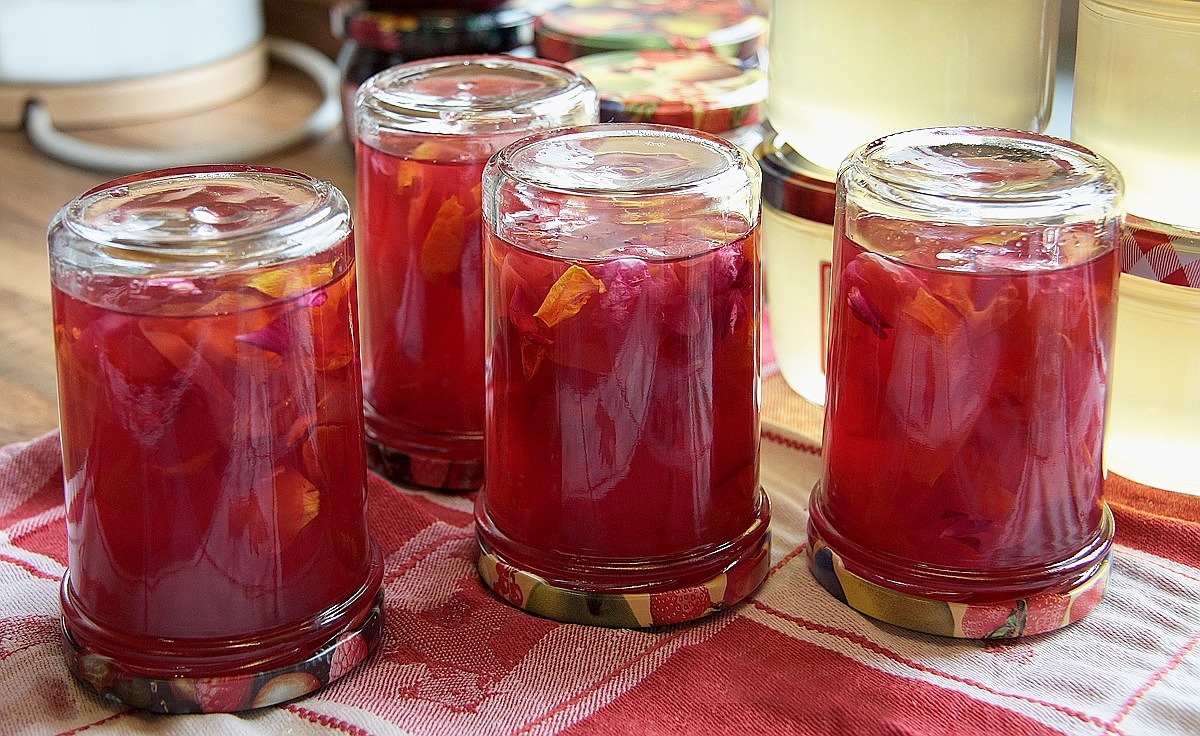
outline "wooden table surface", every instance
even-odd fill
[[[88,171],[55,161],[36,150],[21,130],[0,130],[0,338],[0,445],[35,437],[57,426],[56,385],[46,235],[48,224],[59,208],[79,194],[117,175],[113,172]],[[252,136],[291,126],[304,119],[320,102],[319,91],[306,77],[288,68],[273,66],[266,85],[247,97],[217,109],[179,119],[104,130],[73,132],[81,139],[112,145],[163,148],[224,140],[231,136]],[[268,164],[294,169],[333,182],[354,202],[354,166],[352,150],[339,129],[321,140],[248,163]]]

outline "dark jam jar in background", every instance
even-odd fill
[[[334,187],[306,176],[278,169],[232,166],[176,169],[131,176],[101,186],[66,205],[50,226],[49,236],[70,564],[61,591],[69,669],[98,692],[134,706],[163,712],[238,711],[299,697],[348,672],[377,643],[381,628],[381,559],[366,530],[366,486],[356,314],[354,247],[347,201]]]
[[[395,65],[416,60],[450,55],[495,54],[531,55],[536,11],[547,5],[546,0],[428,0],[424,2],[410,2],[403,0],[348,0],[333,7],[331,20],[335,35],[344,39],[337,61],[342,77],[343,103],[348,141],[355,136],[353,119],[354,99],[359,86],[371,76]]]
[[[759,484],[759,183],[757,167],[744,151],[717,137],[676,127],[613,123],[551,132],[525,138],[493,156],[484,174],[485,257],[487,293],[487,483],[475,502],[483,579],[507,603],[560,621],[622,627],[674,624],[699,618],[744,599],[763,581],[769,562],[769,503]]]
[[[554,62],[502,56],[428,59],[387,69],[364,83],[357,98],[358,226],[362,271],[365,401],[370,464],[394,482],[444,490],[478,489],[483,477],[484,379],[483,255],[481,245],[481,174],[490,155],[522,135],[543,129],[596,121],[596,95],[584,78]]]

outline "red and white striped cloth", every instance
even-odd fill
[[[695,624],[644,631],[589,628],[538,619],[499,602],[477,580],[470,497],[407,492],[371,477],[369,519],[385,557],[386,630],[381,648],[356,672],[303,700],[237,715],[152,716],[104,701],[78,686],[63,665],[58,642],[58,587],[67,557],[57,433],[0,450],[0,735],[155,733],[172,736],[239,734],[351,735],[566,734],[833,734],[898,735],[955,734],[1157,736],[1200,734],[1200,499],[1148,489],[1114,477],[1106,490],[1119,527],[1110,590],[1107,599],[1085,620],[1053,634],[1003,644],[950,640],[906,632],[865,618],[828,596],[810,576],[803,549],[808,492],[819,471],[819,411],[800,403],[775,374],[764,383],[763,481],[773,500],[774,565],[766,583],[749,601]]]

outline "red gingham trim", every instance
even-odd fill
[[[1099,718],[1058,704],[1019,694],[1004,692],[968,678],[947,673],[902,656],[863,636],[807,620],[778,610],[756,599],[750,599],[750,604],[767,614],[788,622],[813,632],[833,636],[855,644],[866,650],[884,657],[911,669],[965,685],[996,696],[1015,699],[1048,708],[1082,722],[1102,727],[1110,733],[1123,736],[1123,733],[1112,724],[1105,723]]]
[[[1200,232],[1185,231],[1127,215],[1121,234],[1122,270],[1126,273],[1162,283],[1200,289]]]

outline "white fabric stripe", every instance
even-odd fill
[[[3,542],[8,543],[12,540],[37,530],[46,525],[59,522],[66,518],[66,510],[64,504],[46,510],[34,516],[23,519],[9,526],[1,532]]]

